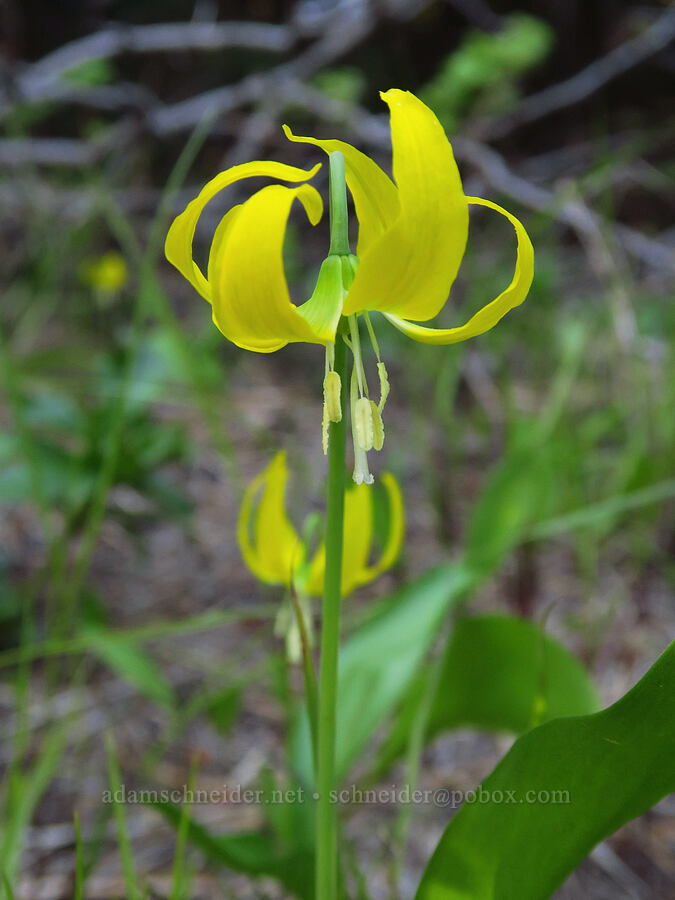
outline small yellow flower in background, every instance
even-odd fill
[[[315,145],[327,154],[340,150],[344,157],[346,179],[359,223],[357,255],[329,255],[322,265],[315,292],[299,307],[291,302],[285,277],[282,256],[284,233],[293,200],[300,200],[312,225],[319,223],[324,205],[316,189],[305,183],[295,187],[272,185],[263,188],[243,203],[231,208],[217,227],[211,245],[206,277],[192,258],[192,243],[198,218],[206,204],[219,191],[238,180],[255,176],[267,176],[291,183],[305,182],[315,176],[318,166],[308,171],[274,162],[253,162],[233,167],[210,181],[172,224],[166,239],[166,257],[211,305],[214,322],[226,338],[242,348],[265,353],[276,351],[292,341],[326,345],[326,379],[324,383],[324,440],[328,422],[335,420],[329,407],[337,386],[330,383],[334,344],[342,316],[350,322],[348,342],[354,357],[350,396],[355,457],[354,481],[372,483],[365,452],[381,448],[384,440],[382,413],[389,387],[386,370],[380,356],[369,312],[378,312],[403,333],[417,341],[429,344],[451,344],[482,334],[525,299],[533,278],[533,248],[524,227],[512,214],[491,201],[465,195],[450,143],[434,113],[411,93],[394,89],[380,95],[390,109],[394,181],[369,157],[345,142],[294,136],[288,126],[283,127],[288,140]],[[508,218],[517,236],[516,268],[510,285],[461,326],[439,329],[419,324],[433,319],[444,306],[463,257],[468,235],[468,208],[472,205],[487,207]],[[362,315],[377,359],[380,394],[379,403],[370,400],[361,350],[358,317]]]
[[[128,271],[126,261],[122,255],[114,251],[110,251],[97,258],[85,259],[80,265],[78,272],[81,282],[103,293],[116,293],[122,290],[128,283]]]
[[[253,574],[265,583],[295,589],[307,625],[311,627],[311,612],[308,598],[322,595],[324,587],[325,547],[322,541],[312,555],[286,514],[285,497],[288,474],[285,453],[279,451],[263,472],[256,476],[246,489],[239,514],[237,537],[244,561]],[[381,479],[388,501],[388,533],[380,558],[371,564],[374,532],[374,500],[372,492],[364,485],[351,485],[345,493],[342,595],[346,596],[358,588],[372,581],[395,564],[400,552],[404,534],[404,509],[400,489],[392,474],[384,472]],[[289,657],[296,662],[300,657],[300,642],[297,622],[290,603],[285,601],[280,610],[276,625],[277,633],[285,634]]]

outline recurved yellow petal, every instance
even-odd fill
[[[342,591],[345,596],[364,583],[363,573],[366,569],[372,545],[373,523],[373,509],[372,488],[365,484],[352,486],[345,494],[344,529],[344,547],[342,573]]]
[[[311,144],[321,148],[327,155],[338,150],[344,155],[346,181],[353,198],[355,209],[359,224],[357,255],[361,256],[387,228],[391,227],[399,216],[399,204],[397,191],[391,180],[372,159],[346,142],[332,139],[324,140],[294,135],[288,126],[284,124],[283,129],[288,139],[294,142]]]
[[[321,217],[322,203],[319,193],[309,185],[305,184],[295,188],[273,185],[263,188],[246,201],[223,227],[218,252],[213,258],[209,271],[213,320],[225,337],[244,349],[261,352],[273,352],[288,343],[298,341],[324,344],[333,340],[342,305],[342,293],[336,294],[333,305],[325,302],[311,306],[311,322],[291,302],[285,277],[282,252],[285,229],[293,200],[297,197],[303,205],[312,224],[316,224]]]
[[[288,475],[287,471],[285,453],[279,451],[264,471],[254,478],[246,489],[240,510],[237,529],[237,538],[246,566],[262,581],[273,584],[289,585],[295,568],[302,563],[303,549],[298,534],[286,516],[285,505],[285,490]],[[254,512],[254,504],[260,493],[260,500]]]
[[[522,303],[526,296],[532,283],[534,271],[534,253],[532,244],[523,226],[516,217],[498,205],[490,201],[475,197],[468,197],[469,204],[484,206],[494,210],[507,218],[515,229],[517,240],[517,257],[513,278],[509,286],[497,297],[480,310],[464,325],[447,329],[438,329],[426,327],[409,322],[398,316],[386,313],[387,318],[402,332],[417,341],[428,344],[449,344],[459,342],[481,334],[492,328],[508,311]]]
[[[342,574],[342,593],[345,597],[363,582],[362,575],[366,567],[372,541],[373,516],[372,507],[372,496],[366,484],[349,487],[345,494],[343,555]],[[308,595],[319,596],[323,594],[325,570],[325,545],[321,543],[310,563],[305,590]]]
[[[393,566],[399,556],[403,541],[405,526],[405,518],[403,500],[399,485],[391,473],[386,472],[381,475],[381,481],[387,493],[389,502],[389,530],[388,537],[379,561],[373,565],[364,567],[359,578],[359,584],[365,584],[375,579],[382,573]]]
[[[301,182],[312,178],[320,168],[320,164],[307,171],[299,168],[272,161],[258,161],[235,166],[219,174],[205,185],[197,196],[173,222],[166,237],[165,252],[167,258],[195,288],[204,297],[210,301],[211,293],[208,282],[193,259],[192,246],[197,222],[206,204],[220,191],[237,181],[246,178],[264,176],[290,182]]]
[[[422,321],[433,318],[444,305],[463,256],[468,232],[468,209],[451,146],[434,113],[411,93],[392,89],[381,95],[390,108],[393,152],[393,172],[398,192],[400,214],[396,222],[376,239],[363,254],[344,308],[344,315],[375,309]]]

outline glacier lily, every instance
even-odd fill
[[[262,582],[295,590],[307,628],[310,633],[312,619],[309,598],[323,596],[327,548],[322,540],[311,554],[311,536],[306,528],[302,538],[287,516],[285,502],[288,471],[284,451],[276,454],[268,466],[251,481],[244,494],[238,520],[237,537],[243,559],[251,572]],[[374,540],[374,502],[372,491],[364,485],[352,485],[345,493],[344,525],[345,529],[342,562],[342,595],[346,596],[358,588],[373,581],[394,565],[400,553],[404,534],[404,508],[400,489],[392,474],[385,472],[380,476],[388,504],[388,532],[379,558],[371,562]],[[280,608],[275,631],[286,638],[288,657],[295,662],[299,661],[301,653],[300,635],[297,621],[289,602],[285,601]]]
[[[484,333],[526,298],[533,276],[533,248],[524,227],[511,213],[489,200],[465,195],[451,145],[434,113],[411,93],[394,89],[380,95],[389,108],[393,153],[393,180],[369,157],[346,142],[295,136],[287,126],[283,128],[290,141],[312,144],[329,155],[338,152],[344,157],[344,172],[359,224],[356,256],[345,242],[332,248],[321,268],[314,294],[298,307],[290,299],[282,259],[284,233],[293,200],[299,200],[312,224],[319,222],[324,208],[319,193],[308,183],[320,166],[305,170],[275,162],[251,162],[228,169],[209,182],[171,225],[166,241],[166,257],[212,306],[213,320],[224,336],[241,348],[259,352],[273,352],[292,342],[312,342],[326,346],[324,393],[324,451],[329,421],[338,421],[340,384],[333,369],[335,340],[341,333],[352,350],[354,361],[350,393],[355,462],[354,481],[372,483],[365,454],[371,448],[380,449],[384,440],[382,413],[389,385],[369,314],[376,311],[408,337],[425,344],[452,344]],[[510,285],[463,324],[448,329],[424,326],[442,310],[460,266],[467,240],[469,206],[485,206],[506,217],[515,230],[517,245],[515,270]],[[192,243],[199,215],[215,194],[237,180],[263,175],[298,186],[268,185],[226,213],[213,235],[206,276],[193,260]],[[361,349],[358,317],[363,317],[377,358],[380,393],[378,404],[370,399]]]

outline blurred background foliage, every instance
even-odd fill
[[[525,304],[484,337],[456,348],[423,348],[375,322],[392,387],[383,460],[402,485],[409,520],[406,551],[396,571],[349,602],[347,631],[376,615],[375,596],[410,582],[397,609],[409,644],[391,651],[392,623],[351,651],[356,682],[373,657],[405,660],[383,680],[380,719],[354,718],[354,746],[367,746],[389,709],[402,715],[361,774],[390,776],[420,691],[429,697],[428,737],[461,726],[512,734],[530,726],[537,647],[529,628],[543,625],[585,663],[605,703],[625,692],[674,633],[675,325],[674,133],[675,14],[667,3],[480,0],[206,0],[165,2],[6,0],[0,9],[0,226],[2,237],[0,336],[0,702],[3,711],[2,864],[21,897],[73,897],[74,809],[86,825],[81,866],[92,896],[136,896],[128,856],[121,876],[110,817],[99,797],[116,770],[107,765],[100,733],[112,728],[127,782],[183,784],[195,753],[205,783],[282,778],[284,734],[294,735],[296,674],[288,671],[271,628],[278,596],[255,585],[239,559],[233,534],[241,492],[279,446],[287,448],[296,482],[288,503],[299,512],[321,504],[320,402],[323,362],[316,348],[294,345],[268,357],[244,353],[221,339],[204,304],[162,260],[167,223],[217,170],[257,157],[310,165],[316,154],[284,141],[282,121],[299,133],[350,140],[389,169],[388,127],[377,92],[394,86],[414,91],[437,112],[453,143],[467,192],[502,202],[525,222],[536,249],[536,280]],[[674,874],[665,857],[674,835],[667,810],[633,826],[576,874],[560,896],[664,898]],[[195,861],[166,888],[174,834],[152,810],[135,806],[126,812],[141,880],[153,876],[153,896],[281,896],[265,880],[255,895],[249,881]],[[397,830],[398,863],[369,811],[356,810],[348,827],[377,897],[408,896],[447,814],[423,809],[406,843],[406,823]],[[463,320],[510,281],[515,254],[508,228],[481,212],[472,216],[470,245],[442,324]],[[511,681],[530,691],[496,708],[480,679],[440,699],[433,684],[420,686],[419,662],[435,650],[441,681],[464,670],[472,645],[497,629],[503,653],[522,660]],[[215,843],[197,829],[190,834],[207,858],[254,875],[268,872],[296,891],[287,860],[308,855],[302,841],[284,856],[288,834],[308,832],[301,810],[271,823],[275,849]],[[473,785],[499,757],[501,738],[458,738],[445,734],[417,762],[429,784],[437,777]],[[327,245],[325,223],[312,231],[296,217],[285,247],[288,280],[296,301],[309,295]],[[446,581],[415,580],[430,567],[453,561],[472,575],[456,592],[472,614],[491,614],[448,635],[434,598],[455,596]],[[252,189],[250,184],[214,201],[198,231],[194,251],[202,261],[218,215]],[[226,830],[251,830],[262,813],[234,806]],[[573,669],[573,696],[591,708],[591,690]],[[527,619],[521,629],[500,625],[494,614]],[[566,700],[551,696],[551,715],[567,712]],[[558,644],[552,666],[571,666]],[[400,682],[401,667],[410,666],[411,686]],[[482,677],[500,678],[485,658]],[[417,621],[423,607],[436,631]]]

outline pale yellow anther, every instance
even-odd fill
[[[361,397],[355,403],[353,407],[353,413],[356,442],[359,448],[365,451],[372,449],[374,436],[373,431],[373,419],[371,403],[366,397]]]
[[[324,456],[328,454],[329,444],[329,421],[326,403],[324,401],[323,407],[322,430],[322,447]]]
[[[324,381],[324,402],[327,415],[329,421],[336,423],[340,422],[342,418],[341,401],[341,380],[339,374],[334,371],[329,371],[326,375]]]
[[[377,362],[377,367],[380,389],[380,398],[378,406],[378,409],[380,413],[384,407],[390,391],[390,386],[385,365],[382,361]]]
[[[382,449],[385,435],[383,422],[378,405],[373,402],[375,401],[370,401],[372,417],[373,441],[373,448],[377,451]]]

